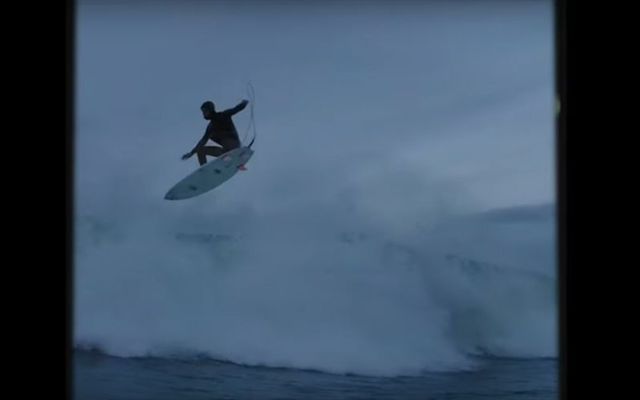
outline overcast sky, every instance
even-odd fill
[[[447,201],[476,209],[549,202],[554,200],[553,30],[551,1],[451,2],[221,2],[85,2],[78,4],[76,42],[76,169],[79,206],[118,195],[121,201],[162,202],[166,190],[198,165],[195,157],[185,162],[178,158],[193,147],[206,127],[198,106],[208,98],[224,109],[247,97],[247,82],[255,87],[256,152],[247,171],[211,195],[234,201],[239,197],[259,197],[262,202],[295,202],[300,205],[314,198],[335,196],[358,183],[374,197],[389,190],[401,197],[448,191]],[[245,136],[249,122],[249,109],[234,117],[241,136]]]

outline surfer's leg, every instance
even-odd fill
[[[238,140],[232,139],[225,139],[218,142],[218,143],[222,145],[223,151],[223,153],[226,153],[236,148],[240,147],[240,143]]]
[[[206,155],[217,157],[224,153],[224,151],[222,147],[212,146],[205,146],[200,148],[197,153],[198,159],[200,165],[204,165],[207,161],[206,160]]]
[[[230,151],[240,147],[241,145],[240,141],[235,139],[231,139],[222,142],[223,148],[224,153],[226,153]],[[238,169],[245,171],[248,169],[243,164],[238,166]]]

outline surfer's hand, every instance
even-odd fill
[[[245,99],[240,102],[245,105],[249,103],[249,101]]]
[[[192,156],[193,154],[194,153],[191,152],[187,153],[182,156],[182,160],[186,160]]]

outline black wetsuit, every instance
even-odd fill
[[[236,128],[231,117],[245,108],[247,103],[243,102],[232,108],[219,112],[213,112],[203,137],[198,143],[193,150],[198,156],[198,160],[201,166],[206,163],[206,155],[217,157],[233,149],[237,148],[241,145]],[[203,146],[210,139],[223,147],[213,146]]]

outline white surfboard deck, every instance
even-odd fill
[[[193,172],[173,186],[165,195],[165,199],[170,200],[180,200],[195,197],[207,192],[217,187],[228,180],[236,174],[240,166],[246,164],[253,154],[253,150],[248,147],[239,147],[228,152],[213,160],[208,162]]]

